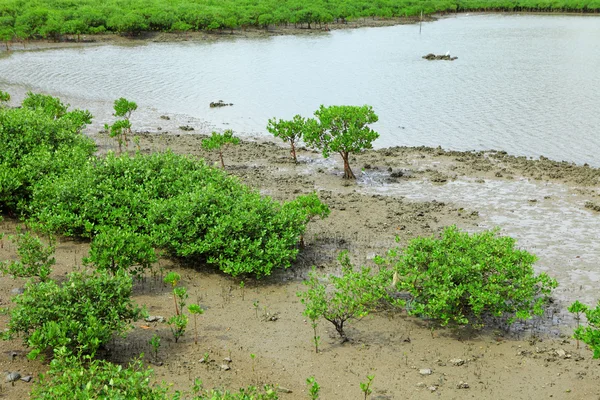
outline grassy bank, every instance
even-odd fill
[[[342,24],[363,18],[390,18],[417,17],[422,13],[426,15],[441,12],[482,11],[600,12],[600,0],[537,0],[382,0],[375,1],[355,0],[225,0],[217,2],[210,0],[187,1],[183,0],[105,0],[101,1],[83,0],[75,2],[60,0],[41,1],[37,0],[3,0],[0,4],[0,40],[8,43],[17,40],[42,39],[61,40],[66,35],[97,34],[107,32],[130,35],[151,31],[173,32],[233,30],[251,28],[268,28],[272,26],[291,25],[308,29],[323,28],[331,24]]]

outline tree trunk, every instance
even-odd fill
[[[348,157],[349,159],[349,153],[347,152],[340,152],[341,155],[344,162],[344,179],[356,179],[356,178],[350,167]]]
[[[291,153],[294,163],[297,163],[297,159],[295,145],[293,140],[290,140],[291,148]]]
[[[348,341],[348,339],[343,329],[343,326],[345,321],[337,322],[338,321],[334,322],[334,327],[335,325],[336,330],[340,336],[341,340],[342,338],[342,343],[344,343]]]
[[[223,157],[222,151],[219,152],[219,153],[221,165],[223,170],[224,168],[225,170],[225,167]]]

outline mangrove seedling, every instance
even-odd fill
[[[308,378],[307,377],[306,382],[309,387],[309,395],[311,400],[316,400],[319,398],[320,386],[317,382],[314,376],[312,376]]]
[[[258,318],[259,302],[259,300],[255,300],[253,303],[253,306],[255,310],[256,318]]]
[[[213,131],[211,137],[206,139],[202,139],[202,148],[209,151],[214,150],[218,151],[221,165],[224,170],[225,168],[223,157],[223,150],[229,145],[238,145],[240,142],[239,138],[233,136],[233,130],[227,130],[222,134]]]
[[[577,323],[577,327],[575,331],[581,330],[580,329],[581,323],[581,319],[582,315],[588,310],[588,306],[578,301],[576,301],[568,307],[568,311],[576,315],[574,317]],[[577,342],[576,348],[579,349],[580,345],[579,340],[576,336],[576,344]]]
[[[363,392],[364,396],[364,400],[367,400],[369,395],[372,393],[371,385],[374,378],[374,375],[368,375],[367,378],[367,382],[361,382],[360,385],[361,391]]]
[[[200,306],[196,304],[191,304],[193,305],[188,306],[188,310],[194,317],[195,337],[195,344],[197,344],[198,340],[197,320],[197,316],[202,314],[204,313],[204,309],[200,307]]]
[[[150,339],[149,344],[151,345],[154,356],[155,361],[158,361],[158,354],[161,344],[161,337],[156,334]]]
[[[185,287],[177,287],[173,289],[173,291],[177,299],[177,302],[179,306],[179,310],[183,311],[186,304],[186,301],[189,296]]]
[[[133,111],[137,110],[137,104],[124,98],[120,98],[114,101],[114,116],[123,118],[116,121],[111,125],[105,124],[105,129],[109,131],[109,135],[117,140],[119,147],[119,152],[122,152],[122,145],[124,142],[127,149],[128,145],[128,135],[132,134],[130,118]]]
[[[574,338],[582,341],[588,345],[593,352],[593,358],[597,359],[600,358],[600,301],[599,301],[595,308],[592,308],[582,304],[578,305],[572,304],[568,311],[575,312],[577,310],[585,314],[587,322],[587,326],[578,326],[574,332]],[[572,308],[575,311],[571,311]]]
[[[5,104],[9,102],[11,97],[9,93],[5,92],[0,90],[0,108],[4,106]]]
[[[171,331],[175,339],[176,344],[179,338],[183,336],[187,327],[188,321],[188,317],[184,314],[180,314],[174,316],[169,319],[167,323],[169,324]]]
[[[175,289],[175,288],[181,279],[181,277],[178,273],[171,271],[165,276],[164,281],[165,284],[169,284],[171,285],[173,289]],[[173,290],[173,297],[175,305],[176,310],[176,314],[179,315],[179,311],[177,299],[175,291]]]
[[[244,281],[240,281],[239,286],[241,290],[241,294],[242,300],[244,300],[245,290],[244,292],[245,286],[245,285]]]

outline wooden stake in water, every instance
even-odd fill
[[[419,32],[421,35],[422,26],[423,14],[423,10],[421,10],[420,20],[419,29],[420,27]]]

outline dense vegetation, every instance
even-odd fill
[[[505,317],[510,324],[517,319],[528,319],[535,315],[541,315],[552,291],[557,285],[556,280],[543,273],[536,275],[532,267],[537,258],[527,251],[515,248],[515,239],[504,236],[497,236],[495,231],[470,234],[452,226],[445,229],[440,238],[422,237],[413,239],[405,249],[392,249],[385,258],[378,258],[377,262],[388,270],[395,271],[394,285],[397,290],[410,294],[411,298],[406,305],[410,314],[438,321],[443,325],[451,324],[466,325],[483,325],[486,317]]]
[[[0,40],[7,42],[35,38],[60,39],[62,35],[93,34],[107,32],[126,34],[136,34],[145,31],[235,30],[249,27],[266,28],[272,25],[285,25],[292,24],[308,28],[329,23],[343,23],[349,20],[361,18],[388,18],[416,16],[421,13],[468,11],[499,11],[596,12],[600,11],[600,0],[452,0],[380,0],[376,1],[358,0],[228,0],[219,1],[205,0],[188,1],[184,0],[107,0],[101,1],[83,0],[75,2],[60,0],[3,0],[0,6]]]
[[[92,116],[80,110],[67,111],[68,106],[49,96],[29,94],[20,109],[0,108],[0,211],[28,216],[31,225],[48,232],[99,240],[93,243],[89,261],[97,267],[114,271],[139,265],[143,269],[154,261],[152,248],[165,249],[170,255],[210,264],[231,275],[252,274],[259,276],[269,275],[273,268],[290,266],[299,251],[298,246],[306,225],[313,213],[314,200],[308,203],[304,197],[282,205],[247,187],[221,170],[207,166],[204,162],[167,152],[148,155],[110,154],[103,158],[94,157],[95,145],[79,133]]]

